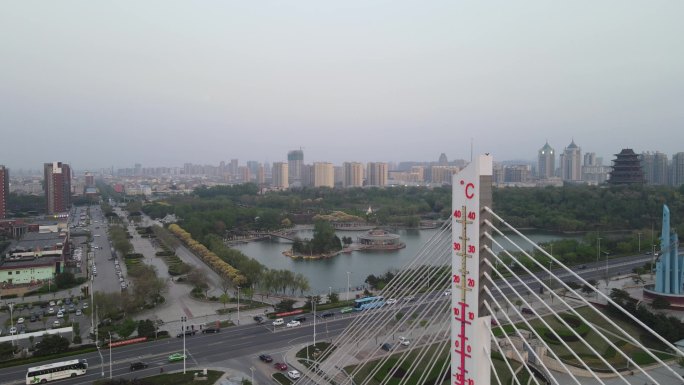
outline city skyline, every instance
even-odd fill
[[[684,35],[678,16],[684,11],[682,2],[664,2],[653,5],[618,2],[557,4],[538,2],[521,7],[512,3],[466,4],[439,1],[423,4],[408,2],[321,3],[307,0],[296,4],[181,3],[170,6],[165,2],[94,4],[80,0],[70,4],[36,4],[30,2],[9,2],[0,18],[0,41],[4,47],[0,75],[0,129],[5,136],[2,163],[13,169],[32,168],[27,151],[38,153],[45,159],[61,159],[77,168],[123,167],[129,164],[170,165],[186,162],[214,164],[229,158],[285,161],[286,152],[302,146],[309,162],[387,162],[405,160],[426,161],[443,152],[451,159],[470,159],[471,142],[475,154],[492,153],[498,159],[533,159],[545,139],[560,152],[573,138],[583,149],[605,159],[627,147],[639,152],[657,150],[670,154],[678,152],[676,136],[684,120],[678,101],[684,93],[684,56],[675,37]]]

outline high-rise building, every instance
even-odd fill
[[[249,183],[251,180],[251,171],[249,167],[243,166],[239,166],[238,169],[238,180],[239,180],[243,183]]]
[[[563,153],[560,156],[561,179],[564,181],[581,181],[581,162],[582,158],[581,153],[581,148],[574,143],[573,139],[571,144],[565,148]]]
[[[333,164],[328,162],[316,162],[313,164],[314,174],[314,179],[313,183],[314,187],[334,187],[334,173]]]
[[[367,185],[372,186],[387,186],[388,168],[387,163],[377,162],[370,162],[367,166]]]
[[[265,184],[265,170],[264,166],[260,164],[257,171],[256,181],[257,185],[262,186]]]
[[[288,178],[288,163],[280,162],[274,162],[272,169],[272,182],[271,184],[273,188],[283,189],[287,189],[289,187]]]
[[[644,176],[639,156],[631,149],[622,149],[619,154],[615,154],[616,158],[613,162],[612,170],[610,173],[609,183],[614,185],[633,184],[644,184]]]
[[[666,155],[657,151],[655,153],[647,152],[643,152],[640,156],[641,166],[644,174],[645,182],[650,185],[668,185],[669,173],[668,160]]]
[[[302,149],[298,150],[289,151],[287,155],[288,160],[289,172],[289,182],[292,184],[301,184],[303,178],[302,171],[304,156]]]
[[[671,185],[677,187],[684,184],[684,152],[680,152],[672,155],[672,161],[670,169],[670,177]]]
[[[344,162],[343,165],[343,187],[361,187],[363,184],[363,167],[362,163],[354,162]]]
[[[0,165],[0,219],[5,219],[7,216],[7,208],[9,193],[9,169],[3,165]]]
[[[553,177],[555,173],[555,150],[546,142],[544,146],[539,150],[538,155],[538,179],[547,179]]]
[[[71,173],[69,165],[61,162],[44,163],[45,193],[47,214],[54,214],[69,211],[71,203]]]
[[[85,176],[85,187],[93,187],[95,186],[94,179],[94,175],[88,171],[86,171]]]

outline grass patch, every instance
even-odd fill
[[[137,379],[134,383],[132,380],[116,379],[112,381],[108,379],[104,380],[98,380],[93,383],[96,385],[107,385],[111,384],[122,385],[128,384],[143,385],[179,385],[196,384],[198,383],[195,379],[195,373],[202,373],[202,371],[189,371],[185,374],[180,372],[176,373],[163,374]],[[213,384],[225,373],[221,371],[209,370],[207,372],[207,379],[199,383]]]
[[[382,384],[391,385],[396,385],[403,383],[410,385],[437,384],[447,384],[449,381],[449,371],[441,372],[441,368],[450,358],[448,349],[446,343],[439,343],[430,347],[422,358],[419,355],[420,351],[404,351],[393,354],[390,358],[386,360],[375,374],[371,378],[371,374],[377,369],[378,361],[373,361],[365,364],[359,368],[355,365],[344,368],[347,373],[352,373],[358,369],[354,376],[354,383],[367,383],[371,385],[378,385]],[[421,368],[432,368],[425,378],[423,382],[417,383],[424,374],[424,371],[415,371],[411,373],[409,378],[405,378],[409,373],[410,367],[417,362]],[[432,367],[434,359],[437,361]],[[434,354],[437,358],[433,359]]]
[[[274,380],[282,385],[291,385],[292,383],[292,381],[284,374],[279,372],[273,374],[272,377]]]

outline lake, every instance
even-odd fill
[[[347,285],[347,272],[350,272],[350,284],[352,288],[363,285],[367,276],[371,274],[380,275],[392,269],[398,269],[410,262],[414,258],[425,242],[438,232],[438,228],[427,230],[400,230],[396,232],[407,246],[403,249],[392,251],[355,251],[349,254],[343,253],[331,258],[318,260],[294,259],[284,256],[282,252],[291,248],[291,243],[284,240],[264,240],[231,246],[272,269],[285,269],[302,274],[308,278],[313,293],[322,294],[326,293],[331,289],[340,293],[345,292]],[[566,236],[559,234],[531,234],[526,235],[537,243],[541,243],[563,238],[579,238],[579,236]],[[355,241],[357,235],[363,231],[337,231],[338,237],[351,236]],[[301,230],[298,235],[302,238],[312,238],[312,230]],[[520,241],[520,237],[512,235],[513,241]]]

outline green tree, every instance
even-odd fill
[[[339,294],[335,292],[333,292],[327,297],[329,297],[329,301],[332,303],[336,303],[339,302]]]
[[[130,318],[126,318],[123,322],[118,325],[117,325],[115,329],[118,335],[124,338],[128,338],[136,329],[138,325],[134,320]]]
[[[156,326],[155,326],[153,321],[148,319],[144,319],[146,320],[139,320],[138,323],[137,328],[137,332],[138,336],[143,337],[151,337],[155,336]]]
[[[13,346],[11,342],[7,341],[8,342],[4,342],[0,343],[0,360],[4,360],[8,359],[12,357],[15,351],[15,347]]]
[[[43,356],[60,353],[64,352],[68,350],[70,344],[68,339],[56,334],[54,335],[45,335],[40,342],[36,344],[34,356]]]

